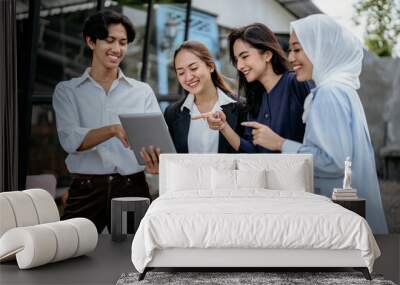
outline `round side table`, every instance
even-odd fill
[[[150,199],[142,197],[121,197],[119,198],[113,198],[111,202],[111,233],[113,241],[122,241],[126,239],[126,234],[122,234],[122,218],[123,212],[134,212],[134,234],[139,226],[141,220],[144,216],[150,204]]]

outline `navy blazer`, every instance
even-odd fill
[[[181,110],[181,108],[186,98],[186,97],[168,106],[164,112],[164,116],[169,129],[170,134],[175,146],[177,153],[188,153],[188,135],[191,118],[189,109],[185,107]],[[231,103],[220,106],[226,116],[227,123],[237,132],[240,137],[244,129],[240,124],[245,118],[242,105],[239,103]],[[219,140],[218,153],[229,153],[236,152],[220,132],[219,135]]]

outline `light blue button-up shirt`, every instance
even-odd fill
[[[373,149],[365,115],[361,102],[355,90],[343,84],[327,84],[313,90],[313,98],[307,119],[303,144],[285,139],[282,151],[284,153],[312,153],[314,158],[314,177],[315,193],[331,197],[333,188],[342,188],[344,173],[344,162],[349,156],[352,161],[352,187],[358,189],[358,196],[366,199],[366,218],[374,233],[385,234],[388,230],[382,204],[377,176]]]
[[[152,89],[148,84],[126,77],[120,69],[117,79],[113,81],[111,88],[107,93],[89,74],[90,68],[80,77],[61,82],[56,86],[53,97],[53,105],[56,116],[57,129],[61,145],[68,154],[66,161],[67,168],[71,173],[90,174],[104,174],[119,173],[124,176],[142,171],[144,167],[139,165],[132,150],[123,146],[119,139],[114,137],[88,150],[82,151],[77,150],[90,130],[113,124],[120,124],[118,114],[162,112]]]

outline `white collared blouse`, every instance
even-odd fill
[[[143,166],[139,165],[132,150],[123,146],[119,139],[114,137],[88,150],[82,151],[77,150],[90,130],[113,124],[120,124],[118,114],[137,113],[146,113],[161,112],[159,105],[152,89],[148,84],[126,77],[120,69],[117,79],[113,81],[111,88],[107,93],[89,74],[89,67],[81,77],[61,82],[56,86],[53,96],[53,107],[55,111],[57,128],[59,139],[63,148],[68,154],[65,162],[70,173],[91,174],[105,174],[118,173],[122,175],[127,175],[143,171]]]
[[[188,135],[188,153],[218,153],[219,139],[219,131],[210,129],[206,119],[201,119],[197,120],[191,120]],[[218,111],[222,111],[221,106],[236,102],[222,91],[221,89],[217,88],[218,98],[217,102],[212,109],[212,112]],[[194,95],[189,93],[181,108],[181,112],[185,106],[189,110],[191,117],[200,114],[200,112],[194,102]]]

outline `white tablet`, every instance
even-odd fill
[[[144,147],[154,146],[156,148],[160,148],[160,153],[176,153],[175,147],[169,133],[168,128],[162,113],[141,113],[139,114],[120,114],[119,116],[122,126],[127,134],[128,140],[139,164],[143,165],[145,164],[140,154],[140,150]]]

